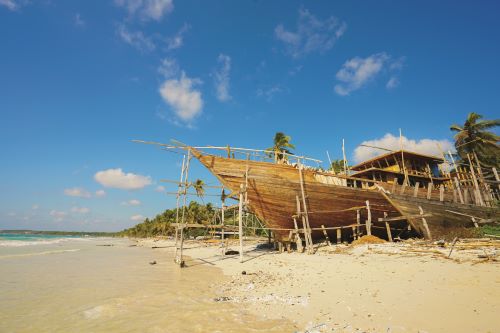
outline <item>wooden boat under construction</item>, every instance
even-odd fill
[[[494,223],[500,221],[500,213],[494,202],[498,197],[498,179],[491,181],[479,190],[476,180],[476,188],[472,189],[472,180],[459,178],[456,189],[451,177],[436,174],[437,165],[444,159],[408,152],[393,152],[353,167],[354,175],[336,174],[318,169],[305,167],[301,162],[304,158],[297,158],[297,164],[256,161],[246,152],[246,158],[238,159],[228,150],[228,157],[216,156],[188,146],[189,151],[232,193],[228,196],[237,197],[243,190],[245,206],[271,229],[278,241],[288,239],[294,231],[308,233],[314,238],[325,237],[325,232],[334,240],[341,232],[342,239],[354,239],[361,234],[369,233],[385,238],[419,235],[428,238],[447,238],[457,235],[464,235],[464,231],[483,223]]]

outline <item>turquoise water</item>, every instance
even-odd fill
[[[54,244],[59,243],[66,240],[78,238],[81,238],[81,236],[66,235],[55,235],[39,234],[17,233],[0,233],[0,247],[6,247],[29,246],[35,245]]]

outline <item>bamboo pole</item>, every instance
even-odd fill
[[[476,204],[482,206],[484,206],[485,205],[483,200],[477,179],[475,174],[474,167],[472,164],[471,159],[469,154],[467,154],[467,155],[469,162],[471,173],[472,176],[475,189]]]
[[[422,222],[425,230],[427,234],[428,239],[432,239],[431,233],[426,220],[425,217],[422,217]],[[424,212],[421,206],[418,206],[420,214],[420,215],[424,215]]]
[[[457,192],[458,192],[459,199],[461,203],[461,204],[465,204],[464,199],[460,185],[460,183],[456,176],[455,178],[454,176],[454,180]]]
[[[180,267],[184,267],[183,254],[184,232],[185,219],[186,201],[187,196],[186,194],[187,190],[188,178],[189,168],[191,156],[191,151],[189,148],[187,157],[186,168],[184,178],[184,185],[185,183],[183,195],[184,194],[183,200],[182,217],[181,221],[182,225],[180,235],[180,243],[179,256],[178,263]]]
[[[244,262],[243,261],[243,217],[242,219],[243,211],[244,191],[244,185],[240,184],[239,206],[239,239],[240,249],[239,253],[240,263]]]
[[[314,252],[312,239],[308,217],[308,212],[305,193],[303,176],[302,171],[303,167],[299,160],[299,174],[301,191],[302,199],[304,214],[305,222],[307,230],[306,237],[310,238],[309,239],[310,247],[309,251],[311,254]]]
[[[388,240],[391,242],[393,242],[393,240],[390,227],[389,223],[386,220],[385,224],[388,237]],[[384,218],[387,218],[388,215],[387,212],[384,212]]]
[[[367,235],[371,235],[371,226],[372,220],[370,207],[369,200],[366,201],[367,216],[366,225]]]
[[[178,184],[178,188],[176,202],[176,222],[178,225],[179,221],[179,204],[182,186],[183,176],[184,175],[185,161],[186,156],[184,154],[183,156],[180,180]],[[174,259],[175,258],[177,258],[178,240],[178,233],[179,229],[180,228],[176,227],[175,232],[175,249],[176,247]]]

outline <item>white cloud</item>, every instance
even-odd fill
[[[157,70],[162,75],[166,78],[170,78],[174,77],[178,75],[180,71],[179,65],[175,59],[166,57],[162,60],[160,65]]]
[[[203,102],[201,92],[193,88],[193,86],[202,82],[198,79],[192,79],[186,76],[182,71],[180,79],[169,79],[164,82],[159,89],[160,94],[164,100],[173,110],[177,117],[178,117],[185,122],[189,122],[201,114],[203,106]]]
[[[95,192],[95,196],[98,197],[102,197],[106,196],[106,192],[103,190],[98,190]]]
[[[268,102],[270,102],[276,94],[284,92],[284,89],[278,84],[265,88],[260,88],[256,90],[257,97],[261,97],[265,98]]]
[[[391,77],[387,83],[386,84],[386,88],[389,89],[393,89],[397,87],[400,83],[398,78],[396,77]]]
[[[132,199],[121,203],[121,205],[128,206],[137,206],[141,205],[141,201],[140,201],[136,199]]]
[[[71,210],[72,212],[81,214],[85,214],[91,211],[90,210],[90,209],[86,207],[75,207],[77,206],[71,208]]]
[[[353,58],[345,62],[340,70],[336,74],[336,78],[341,83],[336,84],[334,88],[335,92],[341,96],[345,96],[361,88],[371,81],[375,79],[376,76],[384,70],[394,73],[402,68],[404,60],[404,56],[395,60],[389,55],[384,52],[381,52],[364,58],[358,57]],[[387,83],[386,88],[391,89],[396,88],[399,84],[399,80],[394,74]]]
[[[404,151],[405,150],[430,155],[439,157],[443,157],[440,149],[445,152],[449,150],[454,151],[454,144],[450,141],[446,139],[437,140],[433,139],[427,139],[415,140],[409,139],[403,136],[402,138]],[[360,144],[389,149],[395,151],[400,150],[400,141],[399,136],[395,136],[387,132],[382,138],[364,141]],[[356,163],[387,153],[387,151],[367,147],[359,146],[354,150],[354,159]]]
[[[74,17],[74,22],[75,26],[80,27],[84,27],[86,23],[82,18],[80,13],[76,13]]]
[[[38,210],[39,209],[39,205],[37,204],[33,204],[32,206],[32,210]]]
[[[155,50],[156,46],[152,40],[148,37],[144,35],[141,31],[137,31],[133,32],[128,30],[122,23],[117,26],[117,33],[124,42],[136,48],[141,52],[149,52]]]
[[[56,222],[60,222],[61,221],[67,216],[67,213],[63,211],[51,210],[49,213],[50,216],[54,217]]]
[[[145,218],[144,216],[137,214],[138,215],[134,215],[130,217],[130,220],[138,222],[142,222]]]
[[[89,192],[82,188],[76,187],[72,188],[69,188],[64,190],[64,194],[68,196],[76,197],[89,198],[91,197],[91,194]]]
[[[184,24],[178,32],[172,37],[167,38],[166,41],[167,50],[172,50],[180,48],[183,44],[183,41],[184,35],[190,28],[189,24]]]
[[[146,176],[130,173],[124,173],[120,167],[115,169],[109,169],[97,172],[94,176],[94,179],[100,184],[106,187],[122,189],[129,190],[133,190],[140,189],[152,183],[150,176]]]
[[[170,13],[174,8],[173,4],[173,0],[115,0],[115,4],[126,9],[131,16],[137,15],[141,19],[145,21],[152,20],[160,21],[164,15]]]
[[[335,92],[341,96],[349,95],[351,92],[359,89],[375,77],[382,69],[384,65],[390,58],[386,53],[378,53],[365,58],[356,57],[345,62],[340,70],[337,72],[336,76],[337,80],[343,82],[334,86]]]
[[[346,23],[332,16],[324,20],[320,20],[313,15],[306,9],[300,9],[296,31],[294,32],[285,29],[281,24],[276,27],[274,32],[277,39],[281,41],[285,44],[287,53],[296,58],[309,53],[318,52],[325,52],[331,49],[335,43],[344,33],[347,27]]]
[[[158,192],[163,192],[165,191],[165,187],[160,185],[156,187],[155,191]]]
[[[221,101],[227,101],[232,98],[229,93],[230,83],[230,79],[231,59],[228,55],[220,54],[218,57],[218,62],[220,66],[214,73],[214,79],[216,88],[217,98]]]
[[[8,9],[12,11],[14,11],[20,8],[21,4],[19,1],[11,0],[0,0],[0,4],[1,6],[5,6]]]
[[[10,217],[15,217],[17,214],[14,212],[9,212],[7,215]]]

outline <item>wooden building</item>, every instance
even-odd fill
[[[398,185],[405,184],[409,186],[413,186],[418,182],[421,187],[427,187],[429,183],[435,187],[450,181],[450,178],[442,174],[440,166],[445,162],[443,158],[407,151],[400,151],[390,152],[373,158],[360,163],[350,168],[354,172],[351,176],[357,178],[369,179],[386,183],[393,183],[396,178]]]

